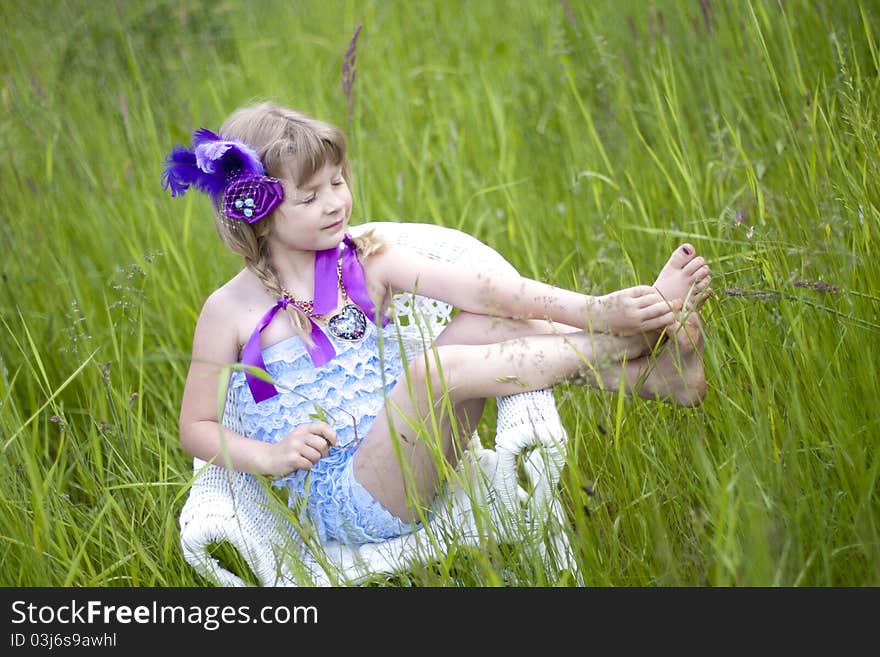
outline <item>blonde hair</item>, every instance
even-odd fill
[[[351,181],[345,136],[339,128],[300,112],[269,102],[263,102],[237,109],[226,120],[220,128],[220,137],[240,140],[253,148],[260,157],[267,175],[278,178],[292,175],[294,184],[301,187],[328,163],[341,167],[343,177],[350,187]],[[283,290],[280,280],[270,261],[268,238],[275,221],[275,213],[253,224],[227,218],[221,204],[217,204],[214,211],[215,225],[222,241],[230,250],[244,258],[245,265],[273,295],[282,296]],[[354,240],[359,254],[363,258],[381,249],[381,245],[370,232]],[[295,327],[307,336],[309,324],[304,314],[290,305],[289,309]]]

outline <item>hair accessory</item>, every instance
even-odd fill
[[[265,170],[257,153],[248,145],[238,140],[226,139],[207,129],[202,128],[193,132],[192,149],[177,145],[167,156],[162,177],[163,188],[170,189],[172,197],[184,195],[191,186],[208,195],[216,202],[221,202],[227,217],[253,223],[270,214],[283,200],[283,188],[278,180],[264,175]]]
[[[283,187],[278,180],[263,175],[249,175],[236,178],[225,188],[223,195],[223,203],[225,215],[231,219],[236,219],[251,223],[255,223],[269,214],[281,203],[284,197]]]

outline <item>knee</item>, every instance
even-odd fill
[[[449,394],[451,400],[456,401],[456,391],[465,369],[466,359],[460,346],[444,345],[425,352],[408,365],[409,375],[413,383],[413,387],[418,394],[425,394],[436,400],[445,394]]]

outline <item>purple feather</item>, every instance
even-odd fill
[[[201,128],[194,131],[192,138],[193,147],[209,142],[218,141],[222,141],[221,137],[217,134],[206,128]]]
[[[196,182],[202,175],[196,164],[196,155],[190,150],[181,146],[176,146],[167,158],[162,177],[163,188],[170,189],[172,197],[184,195],[188,188]]]
[[[236,140],[226,140],[209,130],[202,128],[193,133],[193,150],[178,146],[167,157],[165,170],[163,174],[163,187],[171,189],[172,196],[183,195],[191,185],[209,195],[216,200],[230,181],[239,177],[264,174],[264,168],[257,153],[244,143]]]

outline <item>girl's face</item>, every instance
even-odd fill
[[[342,241],[347,230],[352,207],[352,195],[342,174],[342,166],[328,163],[302,186],[296,186],[289,178],[281,179],[284,190],[285,198],[275,211],[275,219],[269,237],[273,244],[284,249],[307,251],[316,251],[335,247]]]

